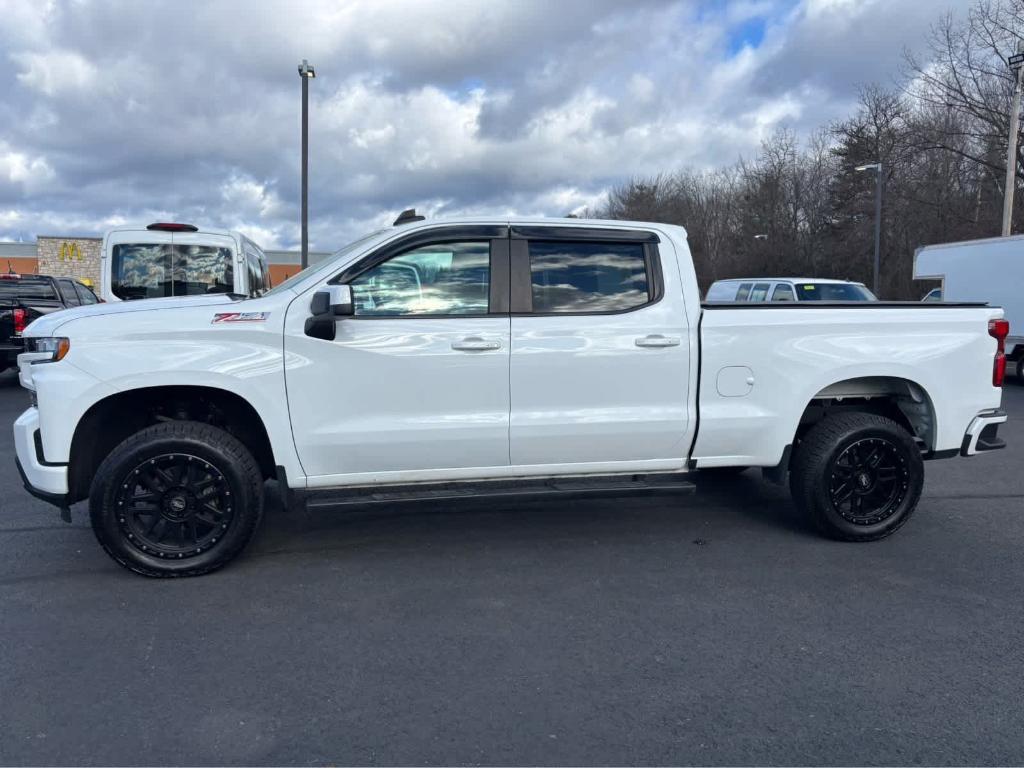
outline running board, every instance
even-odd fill
[[[303,495],[309,508],[314,508],[414,501],[466,500],[476,498],[518,498],[555,496],[626,495],[641,492],[693,494],[697,487],[680,474],[648,474],[625,476],[548,478],[535,480],[507,480],[412,484],[403,486],[361,486],[307,491]]]

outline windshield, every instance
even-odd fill
[[[313,265],[308,266],[290,277],[263,295],[270,296],[289,289],[328,263],[332,262],[356,250],[367,241],[378,236],[387,230],[381,229],[370,233],[351,242],[332,254],[326,261]]]
[[[231,293],[234,288],[234,273],[233,254],[230,248],[205,245],[179,245],[145,243],[141,244],[119,244],[112,247],[111,290],[119,299],[126,300],[215,293]]]
[[[877,298],[864,286],[850,283],[799,283],[795,285],[799,301],[873,301]]]

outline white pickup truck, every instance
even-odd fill
[[[560,490],[698,479],[703,469],[761,467],[773,481],[789,480],[796,504],[828,535],[855,542],[882,538],[906,523],[921,497],[923,460],[974,454],[1003,447],[998,431],[1007,326],[1000,309],[981,304],[877,303],[702,304],[683,228],[654,223],[537,219],[471,219],[437,223],[401,216],[395,226],[370,234],[256,299],[211,295],[85,306],[38,319],[25,330],[29,350],[19,357],[20,379],[34,400],[14,425],[18,463],[28,491],[62,508],[88,498],[92,525],[102,547],[121,565],[150,576],[196,575],[220,567],[244,549],[262,517],[264,480],[276,478],[286,502],[345,493],[372,497]]]

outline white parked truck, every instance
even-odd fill
[[[81,307],[38,319],[24,331],[30,349],[19,358],[21,381],[35,401],[14,423],[17,458],[28,491],[62,508],[87,498],[93,528],[104,549],[124,567],[151,576],[195,575],[223,566],[246,546],[263,514],[264,480],[276,479],[285,499],[387,498],[639,487],[665,482],[685,487],[709,469],[762,467],[770,479],[789,482],[795,501],[826,535],[855,542],[883,538],[904,524],[919,503],[924,460],[982,453],[1001,447],[1000,348],[1007,331],[1001,310],[981,304],[783,303],[702,304],[684,229],[661,224],[567,219],[471,219],[432,222],[402,215],[395,225],[358,240],[258,298],[208,295]]]
[[[915,253],[914,279],[936,279],[942,282],[938,300],[955,301],[982,301],[1002,306],[1010,326],[1010,334],[1005,343],[1008,364],[1019,379],[1024,383],[1024,234],[1015,236],[983,239],[920,247]]]

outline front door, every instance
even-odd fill
[[[692,436],[687,413],[690,361],[689,334],[672,243],[659,243],[655,233],[532,227],[512,229],[511,258],[511,464],[545,467],[545,472],[557,473],[679,469],[684,466]]]
[[[309,337],[303,331],[312,291],[298,298],[289,308],[286,326],[286,382],[295,443],[310,486],[471,478],[493,473],[493,467],[508,467],[509,381],[508,252],[507,227],[463,227],[416,232],[403,243],[382,246],[333,279],[352,286],[355,316],[338,318],[333,342]]]

